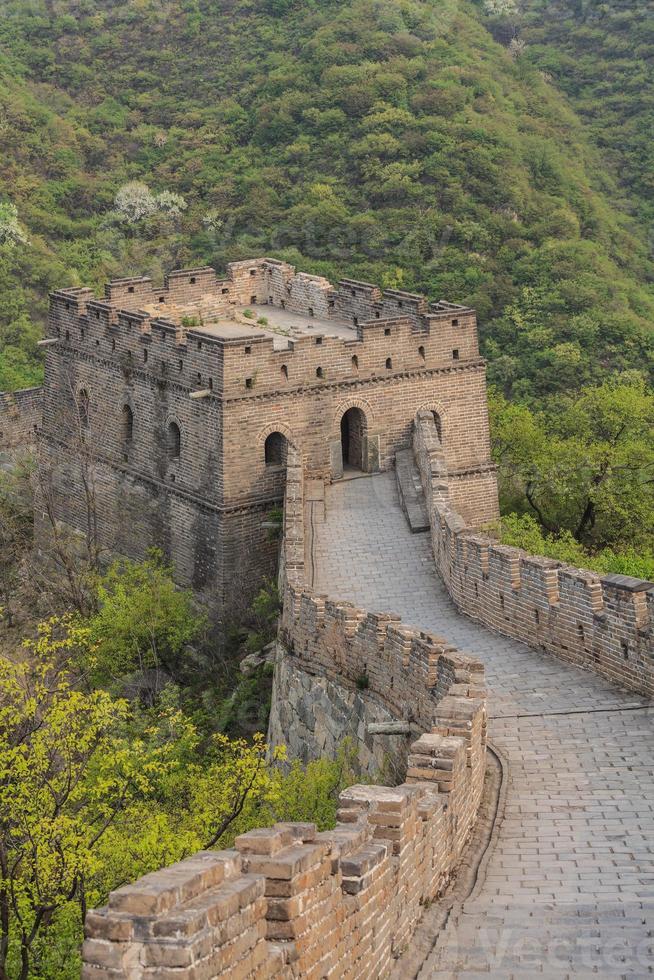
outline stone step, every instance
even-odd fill
[[[397,485],[401,504],[412,533],[421,533],[429,530],[429,519],[426,502],[418,470],[411,449],[398,451],[395,458],[396,469],[395,467]]]

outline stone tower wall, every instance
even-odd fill
[[[38,430],[40,426],[43,401],[43,392],[41,387],[35,387],[12,392],[0,392],[0,451],[12,450],[29,446],[36,443]]]

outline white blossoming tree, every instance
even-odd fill
[[[146,218],[153,216],[158,211],[156,199],[146,184],[136,181],[132,181],[122,186],[117,193],[114,200],[115,211],[120,218],[130,224],[136,224]]]
[[[6,202],[0,202],[0,246],[13,247],[20,244],[29,244],[29,240],[18,219],[18,212],[16,207],[12,203]]]
[[[509,17],[518,13],[518,6],[516,0],[484,0],[483,6],[486,14],[490,16],[501,17]]]
[[[158,211],[163,214],[172,217],[178,217],[187,207],[187,203],[181,195],[168,191],[162,191],[155,199]]]
[[[122,220],[131,225],[136,225],[146,219],[156,215],[174,218],[179,216],[187,207],[187,203],[182,196],[170,191],[164,191],[157,195],[153,193],[146,184],[138,181],[131,181],[120,188],[114,199],[115,214]]]

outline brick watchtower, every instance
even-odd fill
[[[287,444],[300,450],[306,471],[317,479],[340,479],[349,468],[370,471],[391,467],[396,451],[409,446],[412,422],[419,408],[434,411],[448,465],[453,506],[470,522],[481,523],[498,516],[495,472],[490,457],[484,361],[479,356],[475,312],[446,302],[428,304],[424,297],[345,279],[336,286],[271,258],[232,263],[222,281],[210,267],[171,273],[159,289],[146,277],[109,282],[101,301],[87,288],[64,289],[51,294],[40,461],[44,473],[52,474],[52,501],[58,520],[84,535],[89,529],[88,478],[79,462],[76,438],[88,447],[98,539],[109,552],[140,558],[150,546],[160,546],[174,561],[178,579],[191,585],[218,610],[235,597],[249,597],[263,574],[273,570],[278,546],[266,526],[271,509],[281,505]]]

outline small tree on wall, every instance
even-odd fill
[[[26,454],[18,462],[11,472],[0,473],[0,605],[9,625],[13,625],[13,608],[20,585],[20,566],[25,555],[30,553],[33,541],[33,498],[32,485],[34,477],[34,462],[32,454]]]

